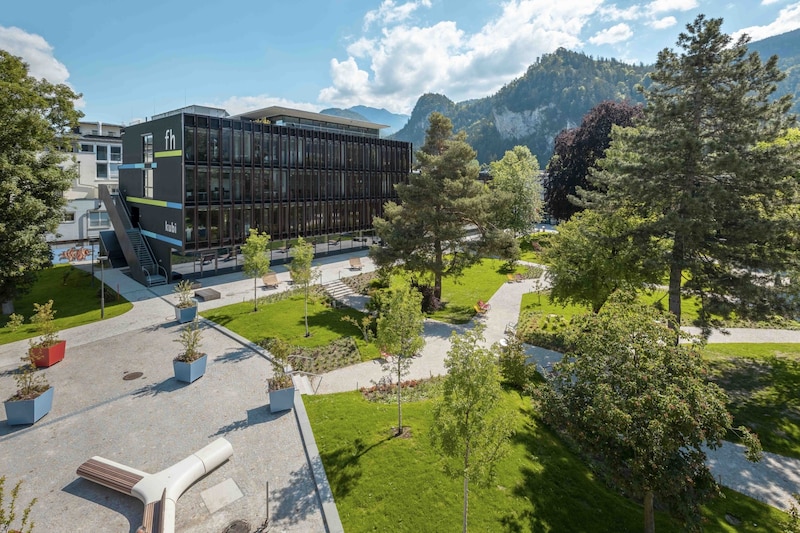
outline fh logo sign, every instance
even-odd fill
[[[165,133],[165,150],[168,151],[175,150],[176,141],[176,137],[172,129],[167,129]]]

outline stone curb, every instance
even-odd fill
[[[306,458],[312,478],[326,531],[332,533],[345,533],[319,452],[301,394],[297,390],[294,397],[294,410],[295,418],[303,445]],[[264,358],[271,361],[267,351],[256,344],[218,324],[204,318],[200,317],[203,324],[214,329]]]

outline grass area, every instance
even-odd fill
[[[266,338],[279,337],[297,346],[312,348],[326,345],[339,338],[350,336],[356,340],[361,357],[365,361],[380,357],[379,351],[375,345],[364,343],[360,330],[352,324],[341,320],[343,316],[348,315],[360,321],[364,314],[351,308],[332,308],[317,300],[310,298],[308,306],[310,337],[305,337],[304,306],[304,295],[296,294],[285,299],[270,303],[260,304],[257,312],[253,311],[253,301],[234,304],[202,312],[202,316],[222,325],[253,342],[258,342]]]
[[[443,474],[440,454],[431,448],[427,437],[432,420],[430,401],[406,403],[403,408],[403,422],[411,427],[411,438],[392,438],[390,428],[396,424],[396,406],[366,402],[358,392],[304,397],[315,436],[345,530],[349,532],[374,531],[457,531],[461,528],[462,481]],[[505,407],[521,414],[510,453],[498,467],[498,476],[490,487],[470,486],[469,530],[474,531],[637,532],[642,530],[643,517],[641,506],[607,489],[579,459],[564,446],[560,440],[533,419],[529,401],[514,393],[506,393],[502,400]],[[716,500],[704,509],[706,531],[777,531],[786,514],[739,494],[726,490],[727,498]],[[682,527],[663,513],[657,513],[657,531],[681,531]],[[724,517],[727,512],[743,521],[737,528],[727,524]]]
[[[53,308],[56,312],[54,324],[58,331],[98,321],[100,320],[100,282],[95,278],[93,286],[91,274],[67,264],[55,266],[41,271],[30,293],[14,302],[15,312],[25,317],[26,323],[16,331],[12,331],[8,328],[0,327],[0,345],[37,336],[39,332],[28,321],[33,312],[33,303],[44,304],[50,299],[54,300]],[[111,296],[107,286],[105,305],[105,319],[121,315],[132,308],[132,304],[120,295]],[[0,326],[5,326],[9,318],[6,314],[0,317]]]
[[[568,319],[577,314],[585,313],[590,311],[589,306],[568,305],[564,306],[552,303],[549,297],[549,291],[540,293],[527,293],[523,295],[521,307],[522,311],[538,312],[547,315],[552,314],[561,316]],[[699,317],[699,299],[695,296],[690,297],[682,296],[682,324],[691,326]],[[665,310],[668,306],[666,290],[657,290],[647,293],[640,293],[639,300],[643,303],[659,306]]]
[[[708,344],[703,353],[704,357],[710,362],[713,380],[727,391],[730,401],[730,409],[736,425],[744,424],[758,434],[764,450],[800,459],[800,400],[797,393],[800,388],[800,344],[761,343],[757,344],[731,343]]]
[[[449,278],[444,278],[442,284],[442,299],[446,305],[443,309],[429,315],[433,319],[456,324],[467,323],[475,314],[474,307],[478,300],[487,301],[507,280],[507,272],[501,269],[505,262],[501,260],[487,258],[477,264],[465,269],[463,275],[457,279]],[[524,273],[527,268],[520,266],[515,272]]]

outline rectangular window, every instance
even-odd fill
[[[86,153],[93,153],[94,151],[94,146],[91,144],[81,144],[80,147],[80,151]]]
[[[143,162],[148,163],[153,162],[153,136],[150,132],[142,136],[142,155]],[[143,169],[143,196],[146,198],[153,198],[153,169]]]
[[[96,158],[100,161],[104,161],[108,160],[108,147],[104,145],[97,145]]]
[[[110,149],[111,161],[116,162],[121,162],[121,153],[122,149],[121,146],[111,146]]]
[[[109,223],[108,212],[97,212],[91,211],[88,213],[89,217],[89,227],[92,228],[108,227]]]
[[[62,213],[62,223],[74,223],[75,221],[75,212],[67,211]]]
[[[113,178],[118,178],[119,174],[119,168],[120,164],[118,163],[110,163],[109,167],[110,171],[110,177]]]
[[[96,175],[97,179],[108,179],[108,163],[96,163]]]

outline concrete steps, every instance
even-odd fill
[[[348,286],[340,280],[334,280],[334,281],[323,284],[323,288],[328,295],[335,300],[343,304],[348,297],[355,295],[355,292]]]

